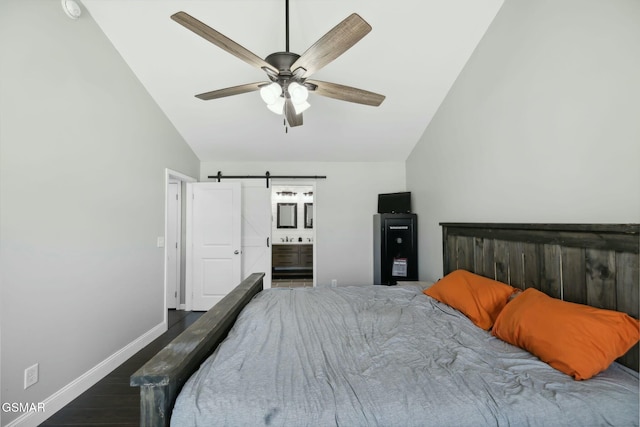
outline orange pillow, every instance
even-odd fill
[[[498,315],[508,302],[510,296],[516,289],[503,283],[463,270],[456,270],[423,291],[427,295],[456,309],[463,313],[476,325],[485,330],[489,330],[493,325]]]
[[[525,349],[556,369],[569,375],[578,380],[588,379],[606,369],[617,358],[625,354],[640,339],[639,322],[625,313],[609,310],[600,309],[580,304],[572,303],[553,298],[530,287],[508,304],[499,315],[492,330],[493,335],[509,343]]]

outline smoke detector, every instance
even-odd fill
[[[69,18],[74,19],[78,19],[81,15],[82,11],[80,7],[76,1],[72,0],[61,0],[62,7],[65,13]]]

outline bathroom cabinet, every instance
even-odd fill
[[[313,273],[313,244],[274,244],[272,247],[272,270],[273,278],[296,277],[301,278],[308,277],[312,277]]]

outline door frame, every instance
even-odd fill
[[[168,324],[168,311],[167,294],[168,276],[167,278],[168,257],[166,241],[166,236],[168,236],[169,228],[168,220],[169,216],[168,211],[168,195],[169,183],[177,181],[180,183],[180,190],[183,183],[193,182],[197,182],[197,179],[177,171],[165,167],[165,178],[164,189],[165,193],[164,212],[164,229],[165,243],[163,252],[164,256],[163,267],[164,265],[163,278],[163,288],[164,292],[163,296],[164,306],[164,310],[163,314],[165,324]],[[178,266],[177,267],[181,277],[181,266],[185,260],[183,247],[184,243],[181,238],[180,241],[181,249],[177,261]],[[177,226],[180,231],[180,236],[182,233],[182,219],[179,217]],[[185,198],[181,196],[181,210],[185,203]],[[181,305],[178,298],[178,309],[184,309],[184,305]],[[180,283],[178,283],[178,294],[180,297]]]
[[[169,277],[169,270],[171,269],[170,254],[175,251],[176,258],[174,262],[176,280],[175,287],[175,304],[173,308],[177,310],[180,309],[180,299],[181,293],[180,285],[181,277],[182,227],[182,182],[170,177],[167,187],[167,198],[166,196],[167,210],[165,240],[165,246],[166,256],[165,265],[167,302],[171,299],[168,287],[173,280]],[[169,187],[175,186],[175,205],[173,198],[173,191],[169,195]],[[176,240],[175,249],[169,244],[173,236]],[[174,209],[177,211],[171,215],[172,221],[170,218],[169,212]],[[171,204],[171,210],[169,208]]]
[[[313,239],[313,287],[317,287],[317,223],[318,225],[317,216],[317,180],[313,179],[302,179],[290,180],[274,178],[270,180],[270,187],[279,186],[311,186],[313,193],[313,227],[312,231]],[[273,203],[273,197],[270,202]],[[272,219],[272,221],[276,219]],[[273,188],[272,193],[273,195]]]

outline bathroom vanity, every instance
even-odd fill
[[[274,244],[272,247],[272,275],[274,279],[283,278],[311,278],[313,275],[313,244],[295,243]]]

